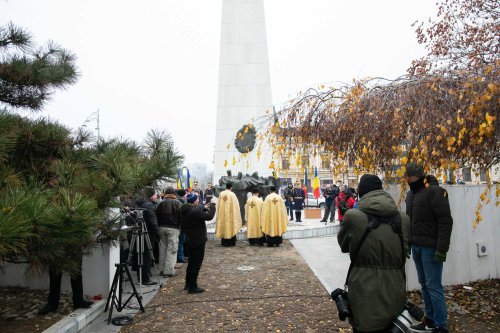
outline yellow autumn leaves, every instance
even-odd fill
[[[330,88],[325,91],[310,90],[293,99],[274,115],[269,115],[265,126],[268,140],[272,141],[273,157],[294,159],[294,167],[299,168],[314,162],[313,156],[319,156],[323,167],[327,166],[335,174],[350,172],[358,174],[366,172],[384,173],[387,180],[401,181],[407,163],[416,162],[425,165],[427,171],[435,174],[444,181],[461,167],[486,168],[498,160],[499,143],[498,118],[500,111],[499,81],[500,73],[500,62],[491,65],[481,75],[423,76],[416,78],[402,78],[392,81],[365,80]],[[303,156],[311,156],[311,161],[304,163]]]

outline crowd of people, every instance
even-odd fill
[[[236,242],[236,234],[241,230],[242,224],[239,203],[230,183],[226,183],[226,189],[218,194],[210,183],[204,191],[200,188],[198,182],[194,181],[193,188],[188,191],[181,189],[176,190],[169,185],[160,195],[151,187],[146,187],[141,195],[132,202],[124,203],[141,210],[146,232],[143,243],[129,249],[133,231],[129,231],[123,246],[122,260],[127,260],[131,251],[132,270],[137,271],[137,279],[144,287],[158,284],[151,279],[154,256],[157,260],[159,275],[163,277],[174,277],[178,275],[177,268],[179,263],[187,263],[184,289],[190,294],[205,292],[204,289],[198,286],[198,275],[203,262],[207,237],[207,229],[206,222],[216,217],[216,236],[221,239],[221,246],[234,246]],[[279,246],[282,242],[282,235],[287,229],[287,215],[284,201],[276,192],[277,188],[271,187],[272,193],[263,200],[256,189],[245,207],[249,244],[258,245]],[[129,224],[137,224],[137,219],[132,219]],[[138,254],[137,248],[146,248]],[[142,260],[140,265],[138,258],[140,254]],[[147,250],[150,245],[153,251]]]
[[[154,253],[158,263],[159,275],[163,277],[174,277],[178,275],[177,264],[187,263],[184,289],[190,294],[200,293],[205,291],[198,286],[197,279],[203,261],[207,236],[206,222],[213,219],[215,212],[215,202],[211,202],[212,196],[210,187],[203,191],[198,187],[198,183],[194,182],[194,188],[187,191],[183,189],[176,190],[170,186],[166,187],[160,197],[152,186],[144,189],[144,196],[137,198],[134,202],[137,208],[143,209],[142,215],[147,232],[147,236],[154,251],[145,250],[141,253],[142,259],[142,265],[138,265],[137,260],[138,254],[136,249],[128,249],[133,252],[132,257],[132,269],[136,271],[139,283],[148,286],[158,284],[151,279],[151,272],[152,262],[151,253]],[[128,241],[124,245],[130,244],[130,231]],[[148,242],[143,246],[148,246]]]
[[[347,210],[354,208],[357,201],[357,194],[355,189],[344,184],[339,180],[334,184],[327,184],[322,194],[325,200],[324,203],[324,215],[320,222],[335,222],[335,217],[337,214],[337,221],[343,221],[343,216]],[[302,211],[306,206],[305,200],[307,193],[306,189],[302,185],[300,181],[296,181],[293,186],[292,183],[288,183],[287,187],[283,189],[282,196],[285,201],[286,209],[291,221],[302,222]]]
[[[453,221],[446,192],[432,175],[425,175],[422,165],[411,163],[406,166],[405,178],[409,186],[406,201],[406,212],[400,212],[393,198],[382,188],[382,182],[378,176],[366,174],[361,177],[356,190],[339,182],[327,185],[323,193],[325,200],[325,213],[320,222],[334,222],[336,213],[340,228],[337,238],[342,252],[349,253],[351,261],[344,289],[348,306],[348,317],[355,333],[372,332],[396,332],[390,328],[401,325],[397,318],[407,307],[405,265],[406,260],[412,254],[422,291],[425,309],[423,321],[404,331],[421,332],[448,332],[446,304],[442,284],[442,272],[450,242]],[[224,247],[235,246],[237,233],[241,230],[243,221],[239,204],[230,182],[226,184],[226,189],[219,193],[209,183],[203,192],[196,181],[189,191],[166,187],[160,197],[152,187],[145,188],[142,194],[132,202],[123,203],[140,209],[146,230],[143,246],[157,246],[159,274],[164,277],[173,277],[177,275],[177,264],[187,262],[184,289],[190,294],[205,292],[198,284],[198,277],[204,258],[207,239],[207,222],[216,218],[215,233]],[[247,237],[250,245],[275,247],[282,243],[282,236],[287,230],[287,220],[301,222],[306,192],[299,182],[288,184],[280,196],[277,188],[272,185],[270,194],[262,198],[257,189],[253,190],[244,207],[244,219],[247,223]],[[130,231],[123,250],[132,252],[132,268],[137,271],[138,282],[144,285],[156,285],[150,278],[154,251],[144,250],[139,261],[136,249],[126,249],[132,237]],[[48,304],[40,310],[41,314],[55,311],[58,306],[62,272],[50,271],[50,288]],[[71,274],[74,308],[91,307],[92,301],[84,300],[81,272]],[[129,257],[125,252],[121,258]]]

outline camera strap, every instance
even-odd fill
[[[401,222],[401,218],[399,213],[389,217],[382,217],[376,216],[362,212],[367,215],[368,219],[368,224],[357,246],[355,251],[351,255],[351,260],[345,282],[344,286],[347,287],[348,285],[348,279],[354,265],[358,258],[359,252],[362,246],[371,230],[376,229],[381,223],[385,223],[389,224],[394,232],[399,236],[401,247],[401,256],[403,264],[403,276],[406,281],[406,275],[404,269],[405,260],[406,256],[405,257],[404,243],[402,233]]]

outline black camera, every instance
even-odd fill
[[[414,304],[407,302],[405,305],[405,310],[395,319],[390,327],[387,331],[389,333],[405,333],[410,332],[410,327],[415,323],[421,321],[424,315],[424,311]]]
[[[345,321],[346,318],[351,316],[349,305],[347,292],[342,289],[338,288],[331,292],[331,296],[332,298],[335,302],[337,307],[338,313],[340,320]]]

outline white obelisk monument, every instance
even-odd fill
[[[271,161],[271,153],[268,145],[262,147],[260,161],[257,157],[258,139],[252,152],[248,153],[246,159],[235,147],[235,139],[242,126],[265,114],[266,110],[272,110],[272,101],[266,29],[263,0],[223,0],[221,29],[218,97],[214,159],[214,178],[216,182],[230,169],[235,176],[239,171],[245,174],[257,171],[260,176],[267,176],[272,174],[269,165]],[[236,162],[233,166],[233,157]],[[226,160],[227,166],[223,167]]]

